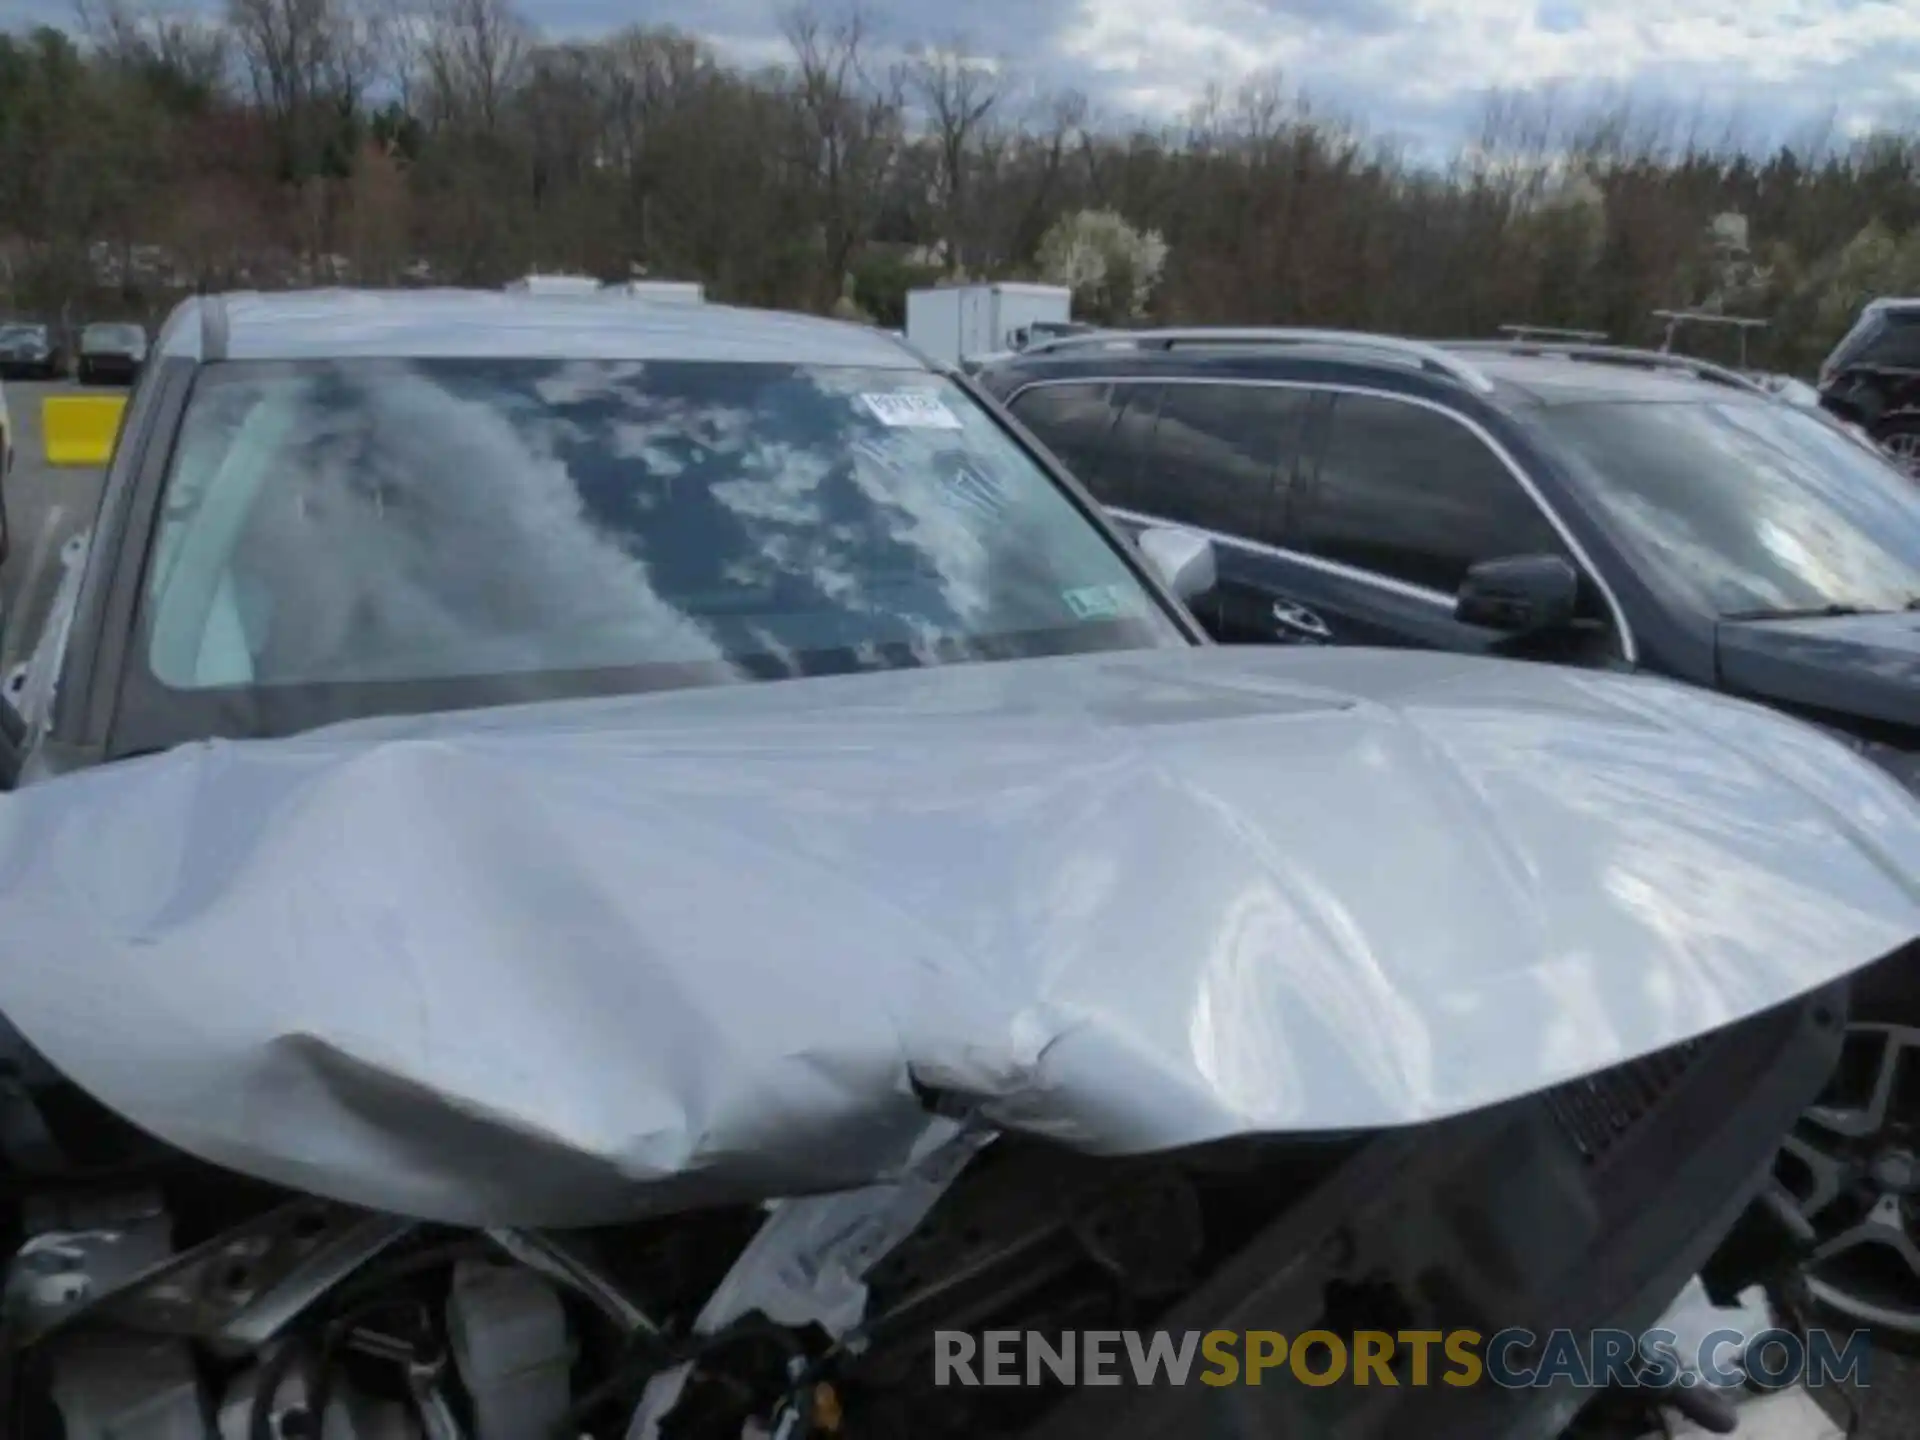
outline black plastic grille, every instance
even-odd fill
[[[1705,1043],[1695,1040],[1571,1082],[1546,1092],[1545,1100],[1548,1110],[1588,1163],[1598,1163],[1679,1084],[1705,1052]]]

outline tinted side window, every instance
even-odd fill
[[[1522,554],[1565,553],[1564,545],[1543,514],[1497,456],[1466,427],[1443,414],[1409,403],[1366,396],[1340,395],[1335,402],[1317,485],[1289,543],[1312,554],[1444,592],[1455,591],[1470,565],[1483,560]]]
[[[1105,440],[1113,417],[1108,402],[1107,384],[1042,384],[1020,393],[1010,409],[1095,495],[1101,495],[1101,464],[1105,451]]]
[[[1888,314],[1858,354],[1850,357],[1851,363],[1862,363],[1870,365],[1920,369],[1920,316],[1901,313]]]
[[[1108,453],[1105,464],[1108,491],[1094,490],[1104,503],[1123,508],[1152,511],[1143,464],[1150,448],[1163,387],[1155,383],[1115,384],[1109,399],[1118,413],[1108,440]]]
[[[1310,399],[1306,392],[1275,387],[1208,384],[1178,384],[1166,386],[1141,489],[1149,496],[1142,507],[1168,519],[1250,539],[1260,534],[1283,456],[1289,473]]]

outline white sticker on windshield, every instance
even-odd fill
[[[1126,595],[1116,586],[1103,585],[1062,590],[1062,599],[1077,618],[1085,620],[1117,617],[1127,613]]]
[[[962,428],[961,422],[935,393],[926,391],[897,391],[861,394],[860,399],[881,423],[890,427],[954,430]]]

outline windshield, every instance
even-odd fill
[[[147,574],[140,635],[146,740],[116,733],[115,748],[151,748],[196,733],[279,733],[346,716],[963,661],[1189,642],[1123,557],[1019,446],[952,382],[920,372],[736,364],[521,361],[354,362],[212,366],[202,374],[182,426]]]
[[[83,344],[120,345],[138,345],[144,342],[144,332],[137,327],[123,324],[102,323],[87,326],[82,333]]]
[[[1592,403],[1550,407],[1537,412],[1538,422],[1576,456],[1589,486],[1622,539],[1648,563],[1720,616],[1757,611],[1815,611],[1831,607],[1898,611],[1920,596],[1920,489],[1876,455],[1820,419],[1784,404],[1729,399],[1681,403]]]

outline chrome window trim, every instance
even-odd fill
[[[1457,598],[1445,593],[1341,563],[1224,533],[1183,521],[1115,507],[1107,507],[1110,514],[1130,523],[1143,526],[1175,528],[1208,538],[1213,542],[1251,553],[1296,563],[1306,568],[1368,584],[1403,597],[1453,612]]]
[[[1574,534],[1503,444],[1480,423],[1442,403],[1381,388],[1331,382],[1215,377],[1135,375],[1094,375],[1031,380],[1011,391],[1003,402],[1011,410],[1022,395],[1033,389],[1066,385],[1112,386],[1129,385],[1228,385],[1364,396],[1406,404],[1436,413],[1464,427],[1499,460],[1546,520],[1599,591],[1619,637],[1622,657],[1630,666],[1639,663],[1637,641],[1617,596]],[[1213,538],[1375,586],[1409,598],[1428,599],[1439,595],[1451,609],[1454,598],[1388,575],[1236,537],[1226,537],[1180,522],[1139,515],[1135,522],[1152,518],[1154,523],[1179,526]]]

